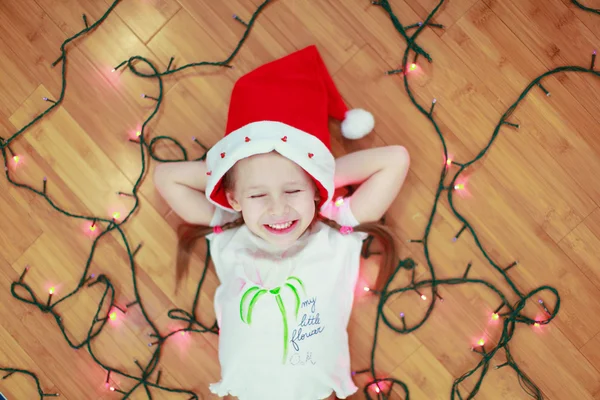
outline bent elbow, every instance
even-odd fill
[[[152,175],[152,180],[155,187],[159,194],[164,197],[165,189],[169,184],[168,164],[160,164],[156,166]]]
[[[400,169],[404,169],[408,170],[410,163],[410,155],[408,151],[404,146],[398,145],[393,146],[393,158],[394,162]]]

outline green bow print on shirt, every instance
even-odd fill
[[[283,361],[281,362],[285,363],[287,359],[288,343],[288,327],[286,310],[280,293],[282,286],[274,288],[270,290],[262,289],[258,286],[253,286],[244,293],[240,301],[240,317],[243,322],[250,325],[252,321],[252,311],[258,300],[264,295],[268,293],[274,295],[282,316],[284,332],[283,337],[284,344]],[[295,316],[297,319],[300,305],[300,298],[297,288],[293,285],[298,283],[305,295],[306,293],[304,286],[302,282],[298,277],[291,276],[286,279],[286,282],[283,286],[289,288],[295,296],[296,303],[295,308]],[[246,302],[251,294],[254,294],[251,299],[247,308],[246,318],[244,314]]]

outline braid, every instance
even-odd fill
[[[215,231],[212,227],[184,223],[178,227],[178,242],[176,262],[176,283],[175,292],[177,293],[181,280],[186,276],[189,271],[190,255],[198,239],[203,237]],[[221,228],[223,231],[236,228],[244,224],[243,216],[232,222],[224,224]]]
[[[353,227],[353,232],[362,232],[367,233],[380,241],[383,247],[383,259],[381,263],[380,268],[375,285],[375,290],[382,291],[390,278],[395,268],[395,261],[398,256],[397,246],[391,232],[388,227],[380,223],[373,222],[369,222]],[[318,219],[325,224],[338,231],[343,227],[335,221],[320,215],[319,214]],[[366,245],[367,241],[363,244]]]

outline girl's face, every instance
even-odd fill
[[[318,201],[318,191],[313,181],[303,169],[293,162],[275,152],[251,156],[241,160],[235,164],[234,177],[235,182],[233,191],[227,193],[227,199],[234,210],[242,213],[246,225],[254,234],[279,247],[286,248],[293,244],[301,236],[311,223],[315,215],[316,201]]]

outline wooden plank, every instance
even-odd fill
[[[600,288],[600,256],[597,251],[600,246],[600,209],[597,209],[587,218],[571,232],[559,243],[564,252],[573,260],[591,282],[595,285]]]
[[[100,19],[108,9],[108,5],[101,1],[91,0],[48,0],[46,1],[38,2],[41,9],[43,9],[45,15],[51,19],[60,29],[64,34],[65,38],[73,36],[86,27],[82,16],[85,14],[90,25]],[[110,19],[118,18],[113,14]],[[60,56],[59,52],[56,57]]]
[[[9,296],[10,284],[8,277],[5,273],[6,268],[1,268],[0,273],[0,287],[2,291],[2,300],[0,307],[0,316],[3,321],[10,321],[10,324],[3,324],[2,328],[9,334],[22,350],[13,354],[19,354],[19,359],[11,362],[8,366],[19,367],[27,367],[39,376],[43,390],[48,393],[57,393],[52,388],[53,382],[60,386],[59,393],[68,398],[85,398],[98,392],[99,385],[95,385],[100,368],[92,362],[87,352],[76,352],[70,347],[57,327],[54,318],[37,310],[19,316],[15,311],[22,307],[21,303]],[[29,378],[23,390],[35,389],[35,384]],[[68,354],[68,362],[60,362],[60,354]],[[26,364],[29,358],[37,367]],[[6,351],[10,351],[14,346],[10,346]]]
[[[596,185],[589,185],[591,176],[587,171],[579,171],[582,165],[566,162],[567,154],[574,160],[592,159],[595,152],[586,142],[587,132],[594,130],[595,123],[593,117],[582,109],[579,103],[554,78],[548,78],[543,84],[554,96],[546,97],[541,89],[535,89],[520,105],[509,120],[522,126],[518,131],[507,127],[502,129],[495,146],[501,149],[501,156],[493,149],[486,165],[494,165],[495,176],[514,192],[515,197],[523,195],[532,200],[529,210],[557,242],[561,238],[595,208]],[[443,38],[462,59],[469,60],[468,65],[500,98],[506,109],[516,100],[524,88],[537,76],[543,73],[543,67],[520,41],[485,4],[481,3],[473,7]],[[547,151],[531,152],[531,147],[541,146]],[[499,164],[499,157],[511,157],[511,161]],[[539,193],[535,196],[526,193],[534,190]],[[590,197],[580,194],[583,190],[588,192]],[[534,171],[534,165],[545,166]],[[579,177],[573,182],[572,175]],[[554,118],[558,114],[563,118]],[[594,167],[586,163],[586,167]],[[538,181],[540,186],[534,186]]]
[[[61,82],[59,69],[50,65],[61,55],[60,47],[66,37],[38,4],[33,0],[24,0],[20,2],[3,2],[0,6],[0,34],[3,39],[3,45],[11,48],[14,54],[8,55],[13,63],[17,63],[19,69],[28,71],[34,77],[36,85],[42,82],[55,97],[60,93]],[[7,76],[20,76],[12,71]]]
[[[511,1],[483,0],[514,33],[549,70],[564,65],[577,65],[586,68],[590,67],[592,51],[597,47],[597,37],[559,0],[549,0],[542,5],[532,0],[520,1]],[[587,75],[561,75],[558,80],[581,102],[582,107],[598,120],[600,113],[600,80]]]
[[[140,39],[143,43],[147,43],[181,7],[180,3],[175,0],[132,0],[128,1],[122,1],[115,7],[115,12]],[[115,0],[105,0],[106,8],[112,4]]]
[[[3,119],[8,118],[35,89],[38,85],[37,81],[32,73],[27,69],[22,69],[19,64],[15,53],[2,42],[0,45],[0,113]],[[6,134],[4,138],[8,138]]]
[[[600,38],[600,21],[597,14],[595,14],[582,10],[574,4],[572,0],[561,0],[583,23],[590,31],[596,35],[596,37]],[[587,7],[599,9],[600,5],[597,1],[589,1],[587,2],[581,1],[578,2],[582,4]]]
[[[181,3],[194,19],[228,55],[232,53],[247,30],[245,23],[249,23],[253,14],[258,8],[259,4],[254,4],[249,0],[222,2],[200,2],[189,0],[182,0]],[[272,7],[276,5],[276,1],[264,8],[257,18],[242,46],[230,64],[234,67],[230,75],[235,79],[269,61],[285,56],[295,50],[294,45],[282,35],[279,29],[268,19],[268,15],[272,13]],[[234,19],[233,15],[237,16],[242,22]]]
[[[452,27],[455,22],[460,19],[463,15],[467,11],[479,1],[477,0],[465,0],[451,1],[445,0],[437,13],[431,22],[444,25],[447,28]],[[410,0],[405,0],[408,5],[413,8],[420,18],[422,22],[433,10],[440,2],[440,0],[428,0],[424,1]],[[436,30],[442,36],[443,31]],[[418,22],[417,21],[411,22],[409,24]]]
[[[42,389],[50,393],[55,393],[50,390],[52,382],[43,372],[39,370],[33,359],[27,354],[21,346],[22,334],[18,335],[17,339],[11,336],[4,327],[0,327],[0,341],[3,345],[3,350],[0,354],[0,365],[6,368],[16,368],[30,371],[36,373],[41,380]],[[38,395],[34,379],[24,374],[15,374],[5,380],[3,379],[0,389],[7,399],[34,398]],[[7,315],[6,304],[0,304],[0,314],[4,316]],[[4,378],[8,373],[2,371],[0,373]],[[14,328],[10,331],[16,332]]]
[[[600,367],[600,333],[599,333],[581,348],[581,352],[592,365],[598,370]]]
[[[324,2],[312,2],[308,0],[295,0],[291,2],[272,2],[265,11],[264,15],[280,32],[285,39],[293,44],[297,50],[313,44],[318,46],[325,63],[332,74],[336,73],[338,69],[354,56],[365,44],[364,40],[352,26],[347,25],[332,6]],[[263,3],[259,0],[251,0],[256,5]]]

